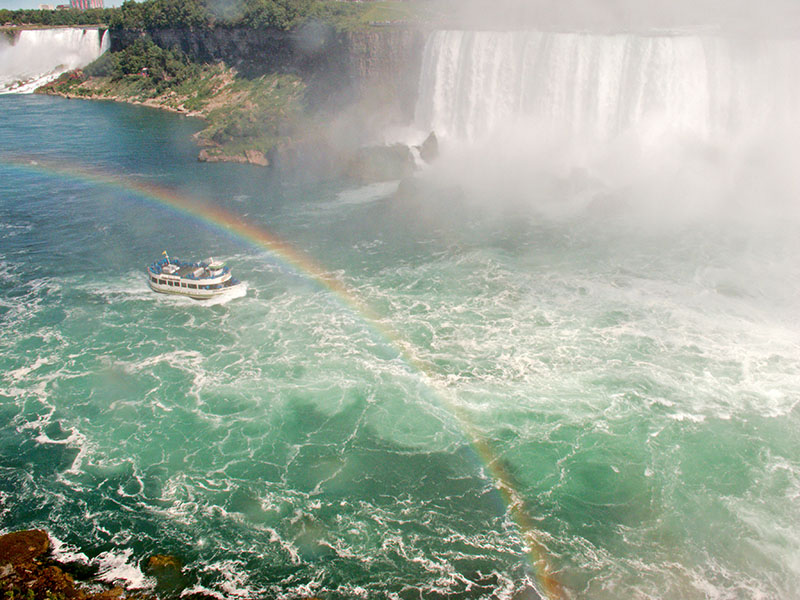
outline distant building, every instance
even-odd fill
[[[70,4],[71,8],[76,9],[83,10],[97,8],[104,8],[104,0],[70,0]]]
[[[40,4],[39,6],[39,10],[55,10],[55,6],[54,5],[44,4]]]

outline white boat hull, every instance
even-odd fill
[[[197,289],[190,289],[186,283],[180,282],[175,282],[175,285],[158,283],[150,279],[149,284],[152,290],[161,293],[176,295],[185,296],[195,299],[207,299],[227,294],[240,289],[245,285],[242,281],[229,285],[222,285],[219,287],[205,286],[201,284],[197,285]]]

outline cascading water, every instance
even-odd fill
[[[659,223],[686,216],[706,218],[710,212],[733,207],[748,221],[754,212],[740,209],[754,204],[753,189],[768,191],[757,198],[759,217],[765,209],[800,216],[793,194],[800,186],[794,163],[800,158],[800,79],[794,73],[800,57],[800,41],[794,39],[742,38],[681,34],[668,35],[471,31],[439,31],[431,35],[424,53],[416,112],[416,127],[423,132],[435,131],[452,159],[436,168],[453,185],[484,198],[488,189],[497,202],[509,197],[557,217],[616,203],[626,214],[646,212]]]
[[[107,31],[100,32],[96,29],[66,28],[64,29],[24,30],[19,33],[19,37],[12,44],[6,37],[0,37],[0,93],[31,93],[38,87],[55,79],[64,72],[85,66],[96,59],[107,50],[109,42]]]
[[[564,285],[562,326],[550,345],[538,337],[554,323],[547,317],[533,327],[538,333],[505,343],[497,364],[506,364],[517,352],[530,353],[547,365],[563,356],[563,363],[543,377],[527,397],[496,394],[488,404],[497,415],[505,401],[512,412],[533,398],[555,408],[559,423],[547,434],[519,443],[518,474],[526,470],[549,549],[564,567],[560,577],[576,598],[798,598],[798,545],[784,536],[798,526],[797,510],[785,508],[799,497],[799,454],[776,449],[797,435],[797,367],[754,373],[749,366],[783,356],[796,366],[800,342],[796,305],[800,290],[797,231],[800,220],[800,115],[799,40],[786,38],[534,32],[442,31],[431,34],[424,53],[415,124],[424,135],[433,130],[442,142],[440,158],[419,176],[412,192],[413,221],[451,224],[465,245],[486,247],[513,257],[512,280],[538,273],[524,293],[537,300],[525,308],[509,302],[508,331],[549,305],[540,298]],[[566,422],[580,419],[552,474],[541,471],[536,446],[560,441]],[[747,454],[771,457],[739,478],[727,458]],[[582,277],[608,285],[608,296],[577,282]],[[619,355],[606,349],[635,340],[634,346]],[[694,356],[719,358],[698,368]],[[563,382],[573,383],[576,395],[563,394]],[[772,412],[775,398],[793,399]],[[525,364],[519,373],[531,373],[540,367]],[[551,417],[542,413],[537,426],[545,427]],[[598,308],[602,318],[582,320]],[[773,488],[776,472],[787,478]],[[573,334],[588,336],[574,345]]]
[[[800,124],[796,108],[800,95],[800,79],[793,75],[800,56],[800,40],[749,40],[744,44],[723,38],[683,35],[657,36],[568,33],[441,31],[432,35],[426,47],[416,114],[417,126],[427,130],[434,129],[441,137],[474,140],[512,119],[523,117],[536,120],[562,132],[589,134],[606,138],[637,128],[642,133],[680,132],[705,137],[733,129],[786,122]]]

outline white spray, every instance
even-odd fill
[[[800,41],[795,39],[737,38],[718,35],[548,32],[528,31],[438,31],[430,37],[425,51],[416,114],[416,125],[422,132],[435,131],[445,150],[440,164],[429,177],[441,176],[449,187],[455,184],[482,202],[525,204],[548,217],[562,218],[591,212],[592,218],[608,211],[641,217],[658,224],[731,215],[748,223],[754,217],[799,217],[800,209],[794,199],[800,183],[794,164],[800,157],[800,110],[800,80],[794,70],[800,59]]]

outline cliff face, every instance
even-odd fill
[[[396,110],[399,117],[409,121],[413,117],[426,34],[418,29],[388,28],[382,30],[353,32],[345,35],[345,44],[347,51],[347,71],[359,97],[377,105]]]
[[[218,27],[206,30],[166,29],[149,31],[117,30],[111,32],[111,51],[129,46],[138,37],[149,35],[156,44],[165,48],[178,48],[195,61],[209,63],[224,62],[246,77],[254,77],[269,73],[296,73],[308,82],[308,101],[311,106],[333,109],[356,102],[365,102],[369,107],[383,110],[399,119],[409,120],[413,115],[425,33],[409,28],[388,27],[373,31],[337,32],[321,24],[311,24],[293,32]]]

